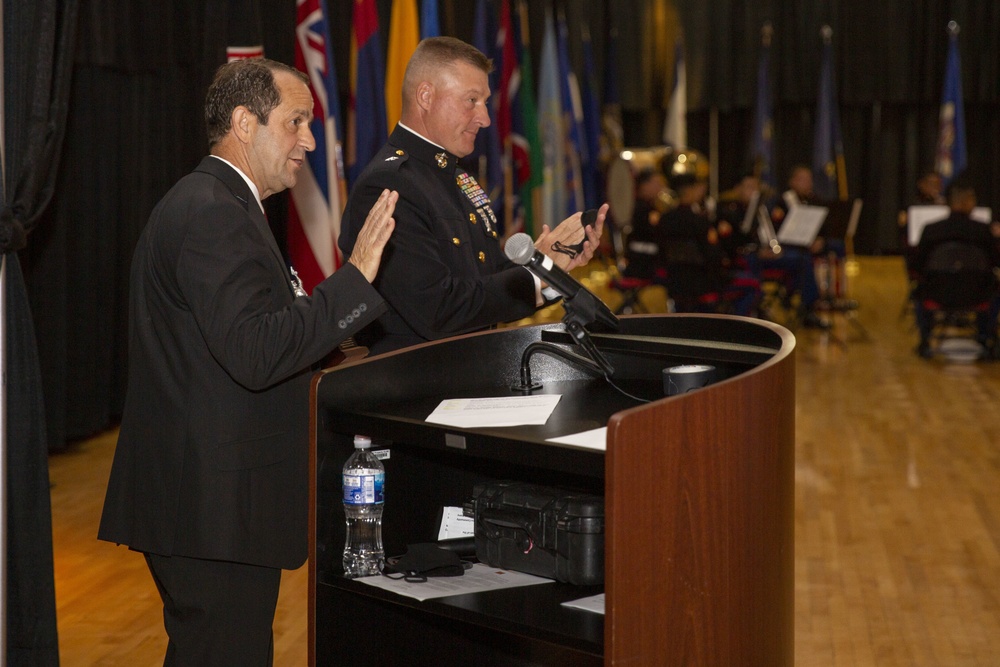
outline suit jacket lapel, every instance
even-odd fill
[[[291,275],[266,219],[251,190],[241,175],[226,163],[219,159],[207,155],[195,170],[211,174],[220,179],[230,190],[235,198],[242,203],[251,220],[267,243],[276,262],[286,279],[286,283],[291,291]]]

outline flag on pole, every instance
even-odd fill
[[[566,146],[566,206],[561,216],[554,223],[584,208],[582,157],[583,152],[582,145],[584,136],[582,107],[578,81],[570,63],[568,44],[568,29],[564,13],[559,10],[557,21],[557,41],[560,89],[564,119],[564,126]]]
[[[935,171],[941,175],[943,184],[947,185],[956,176],[962,173],[967,166],[967,160],[963,96],[961,78],[961,69],[957,38],[959,30],[957,23],[953,21],[949,23],[949,43],[939,120],[939,135],[936,148]]]
[[[259,7],[259,3],[255,0],[230,0],[226,11],[227,21],[225,27],[227,43],[226,52],[226,62],[232,62],[238,60],[265,56],[262,40],[262,31]]]
[[[619,76],[620,69],[618,43],[619,36],[617,27],[613,24],[610,10],[606,8],[606,17],[609,24],[607,31],[607,39],[603,77],[603,89],[604,97],[601,122],[602,130],[601,140],[602,160],[605,164],[609,164],[624,148],[624,134],[621,97],[619,85]]]
[[[497,95],[492,95],[487,106],[490,119],[490,126],[478,130],[474,151],[467,159],[480,184],[487,193],[501,228],[498,232],[503,232],[503,186],[502,149],[497,124]],[[496,52],[496,43],[498,30],[496,13],[490,0],[477,0],[473,36],[473,45],[485,55],[493,59],[494,67],[488,79],[490,90],[495,92],[499,86],[501,62],[501,55]]]
[[[752,159],[754,171],[762,183],[774,188],[775,184],[772,170],[773,162],[773,102],[770,78],[770,51],[773,29],[771,22],[766,22],[762,29],[762,41],[758,67],[756,103],[754,117],[752,148]]]
[[[419,41],[418,13],[415,0],[393,0],[391,14],[385,78],[385,99],[387,126],[387,132],[391,132],[400,118],[402,103],[402,84],[407,64]]]
[[[307,292],[340,267],[341,259],[337,246],[341,217],[346,195],[340,139],[339,100],[325,0],[297,0],[297,17],[295,51],[295,67],[308,75],[313,98],[313,119],[310,127],[316,143],[316,149],[306,155],[307,159],[291,192],[287,233],[287,245],[290,261],[298,273]]]
[[[523,209],[523,231],[534,237],[536,233],[536,221],[540,216],[540,198],[544,167],[540,136],[529,38],[527,9],[525,0],[517,0],[517,19],[514,23],[515,56],[519,65],[515,69],[519,76],[519,85],[512,82],[516,78],[513,74],[510,94],[512,159],[520,203]]]
[[[348,158],[349,179],[352,183],[378,151],[387,139],[387,126],[384,93],[384,65],[375,0],[354,0],[351,43],[351,97],[349,107]]]
[[[664,125],[663,139],[666,144],[674,148],[681,149],[687,147],[687,132],[686,77],[686,70],[683,40],[678,38],[675,47],[674,76],[667,117]]]
[[[583,152],[581,159],[585,204],[585,208],[597,208],[604,199],[602,176],[599,165],[601,129],[601,113],[597,88],[593,49],[589,29],[585,22],[581,22],[582,29],[581,40],[583,55],[584,71],[581,84],[581,99],[583,115],[584,140],[581,145]]]
[[[539,133],[543,148],[543,159],[544,167],[541,222],[551,227],[563,219],[566,208],[566,157],[565,134],[555,28],[550,9],[546,9],[544,29],[540,59],[540,75],[538,101],[538,115]]]
[[[422,39],[433,37],[440,36],[440,29],[438,5],[438,0],[422,0],[421,9],[420,34]]]
[[[507,237],[523,230],[523,217],[518,199],[519,184],[514,173],[513,156],[514,149],[512,131],[513,117],[511,102],[516,97],[520,83],[520,75],[514,37],[512,33],[511,12],[509,0],[501,0],[497,38],[497,51],[501,56],[499,88],[495,91],[497,130],[501,149],[504,189],[503,215],[497,217],[504,222],[504,233]]]
[[[813,150],[813,161],[814,189],[818,198],[830,200],[837,198],[843,201],[848,199],[844,153],[833,69],[832,42],[832,29],[825,25],[821,30],[823,42]]]

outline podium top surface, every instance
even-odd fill
[[[536,325],[462,336],[417,346],[324,371],[315,380],[314,393],[317,410],[346,433],[363,428],[373,435],[389,430],[412,439],[440,439],[442,431],[501,441],[543,442],[548,439],[604,426],[614,413],[664,399],[662,369],[692,363],[714,365],[720,383],[791,352],[795,340],[787,330],[767,322],[727,316],[660,315],[622,318],[619,332],[592,334],[594,343],[615,369],[613,379],[616,386],[642,400],[629,397],[593,372],[544,353],[532,354],[529,365],[532,379],[543,385],[536,393],[558,393],[564,395],[549,420],[541,426],[463,429],[432,424],[423,421],[442,400],[525,395],[511,387],[519,383],[523,352],[529,344],[544,341],[580,353],[560,324]]]

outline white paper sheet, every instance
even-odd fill
[[[551,442],[580,446],[602,451],[606,451],[607,427],[600,427],[600,428],[559,437],[546,439]]]
[[[437,540],[443,540],[456,539],[474,536],[475,519],[472,517],[465,516],[463,508],[459,507],[445,506],[442,513],[442,519]]]
[[[909,245],[914,246],[918,244],[924,228],[929,224],[943,220],[950,216],[950,208],[945,205],[920,205],[908,207],[907,220],[908,224],[907,233]],[[992,220],[992,210],[987,207],[975,207],[970,215],[971,219],[990,224]]]
[[[829,211],[825,206],[798,205],[790,208],[787,215],[778,232],[777,239],[781,244],[794,246],[809,247],[815,240]]]
[[[427,599],[539,584],[552,583],[554,580],[517,572],[497,569],[477,562],[461,576],[451,577],[429,577],[426,582],[413,583],[400,579],[391,579],[385,576],[360,577],[357,581],[422,601]]]
[[[541,395],[443,400],[425,420],[430,423],[466,428],[498,427],[524,425],[541,425],[545,423],[561,397],[559,394],[543,394]]]
[[[562,603],[563,606],[574,608],[601,614],[605,614],[605,594],[603,593],[597,595],[570,601]]]

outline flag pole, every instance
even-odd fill
[[[6,252],[0,256],[0,667],[4,667],[7,663],[8,644],[7,639],[8,616],[7,611],[8,586],[7,577],[8,572],[7,553],[8,530],[7,513],[8,508],[7,497],[7,453],[8,449],[7,434],[7,345]],[[0,203],[6,204],[5,119],[4,113],[5,103],[4,94],[5,86],[0,85]],[[0,10],[0,82],[4,73],[3,13]]]

